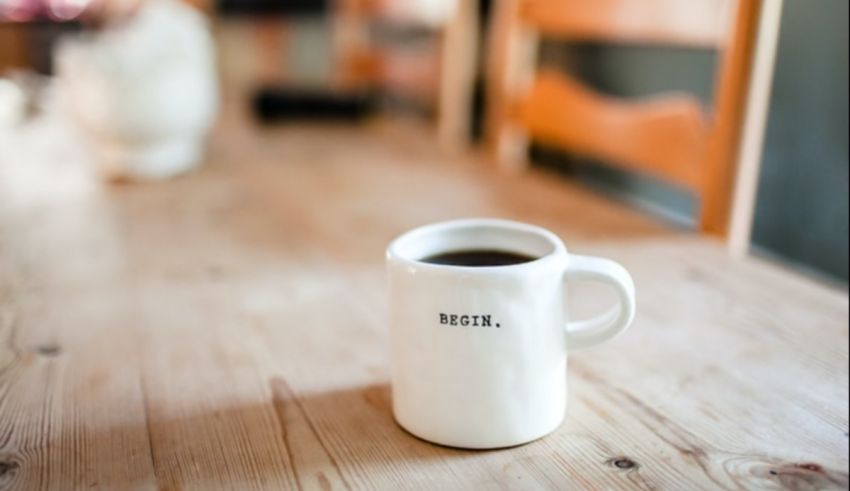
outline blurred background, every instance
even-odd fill
[[[261,126],[321,119],[357,125],[377,114],[416,119],[433,126],[447,152],[483,147],[488,105],[486,63],[493,49],[490,37],[495,0],[456,3],[451,0],[369,1],[323,0],[0,0],[0,146],[18,143],[51,113],[74,129],[110,179],[163,179],[185,172],[202,162],[207,133],[228,110],[246,114],[245,124]],[[847,286],[848,271],[848,3],[844,0],[785,0],[782,13],[752,220],[752,250],[825,280]],[[604,95],[636,99],[670,91],[694,93],[704,107],[713,104],[717,51],[699,46],[659,47],[582,40],[542,41],[539,62],[562,67]],[[640,208],[677,227],[697,228],[698,205],[692,195],[659,179],[544,145],[531,145],[533,164],[566,179],[576,179],[603,193]],[[13,153],[0,151],[5,166]],[[39,139],[60,138],[47,130]]]

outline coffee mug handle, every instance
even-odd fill
[[[626,269],[616,262],[603,258],[575,255],[571,254],[565,274],[565,281],[577,280],[582,281],[586,280],[600,282],[614,287],[619,299],[619,303],[606,313],[589,319],[571,322],[567,322],[568,347],[571,351],[588,347],[604,342],[618,335],[627,329],[633,320],[635,312],[635,293],[633,281]]]

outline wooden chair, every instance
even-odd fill
[[[7,70],[27,68],[30,64],[30,60],[27,51],[27,39],[25,26],[11,23],[0,23],[0,46],[4,47],[0,51],[0,76],[3,76]]]
[[[521,168],[526,161],[525,149],[529,139],[566,148],[580,154],[597,157],[624,168],[652,175],[691,191],[700,201],[699,230],[721,236],[727,236],[738,152],[740,144],[758,22],[762,0],[497,0],[492,21],[487,79],[489,113],[487,121],[488,146],[502,168]],[[696,97],[674,94],[629,102],[599,94],[567,74],[545,68],[535,72],[534,54],[539,36],[571,40],[673,45],[719,50],[713,106],[705,113]],[[761,114],[754,117],[763,121],[766,110],[765,83],[769,90],[770,78],[762,76],[760,89]],[[762,141],[763,124],[757,124],[749,138]],[[749,159],[761,160],[757,150]],[[775,32],[767,44],[775,46]],[[778,26],[778,10],[773,18]]]
[[[437,134],[443,146],[454,148],[462,147],[468,140],[476,65],[478,37],[477,0],[337,0],[335,19],[335,40],[338,71],[336,85],[343,88],[368,86],[402,94],[433,104],[436,108]],[[375,22],[400,28],[426,29],[438,36],[437,52],[424,52],[377,44],[370,35],[369,26]]]
[[[395,93],[435,107],[436,131],[442,145],[447,148],[461,148],[468,142],[471,119],[472,98],[477,67],[478,24],[477,0],[335,0],[331,3],[332,57],[331,88],[341,91],[364,89],[376,89]],[[255,29],[255,40],[260,59],[258,79],[270,84],[279,83],[284,62],[281,45],[290,40],[288,21],[275,17],[258,22]],[[377,44],[371,34],[371,26],[378,23],[399,28],[425,29],[437,36],[437,51],[424,52]],[[444,9],[433,9],[436,4],[445,5]]]

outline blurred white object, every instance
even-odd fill
[[[430,26],[440,26],[446,23],[453,15],[457,6],[457,0],[384,0],[383,7],[387,15],[392,18],[400,20],[411,20],[420,22]]]
[[[0,128],[10,128],[15,126],[22,122],[26,113],[27,97],[24,91],[15,83],[6,79],[0,79]]]
[[[80,127],[97,161],[110,177],[138,179],[168,178],[183,173],[196,166],[201,160],[206,135],[214,121],[218,100],[214,47],[205,18],[197,11],[175,0],[151,0],[142,3],[135,15],[97,33],[69,39],[58,47],[56,58],[64,105],[73,119]]]

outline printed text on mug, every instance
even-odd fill
[[[497,322],[492,322],[491,315],[461,315],[440,313],[439,318],[440,324],[453,326],[486,327],[492,327],[501,328],[500,324]]]

